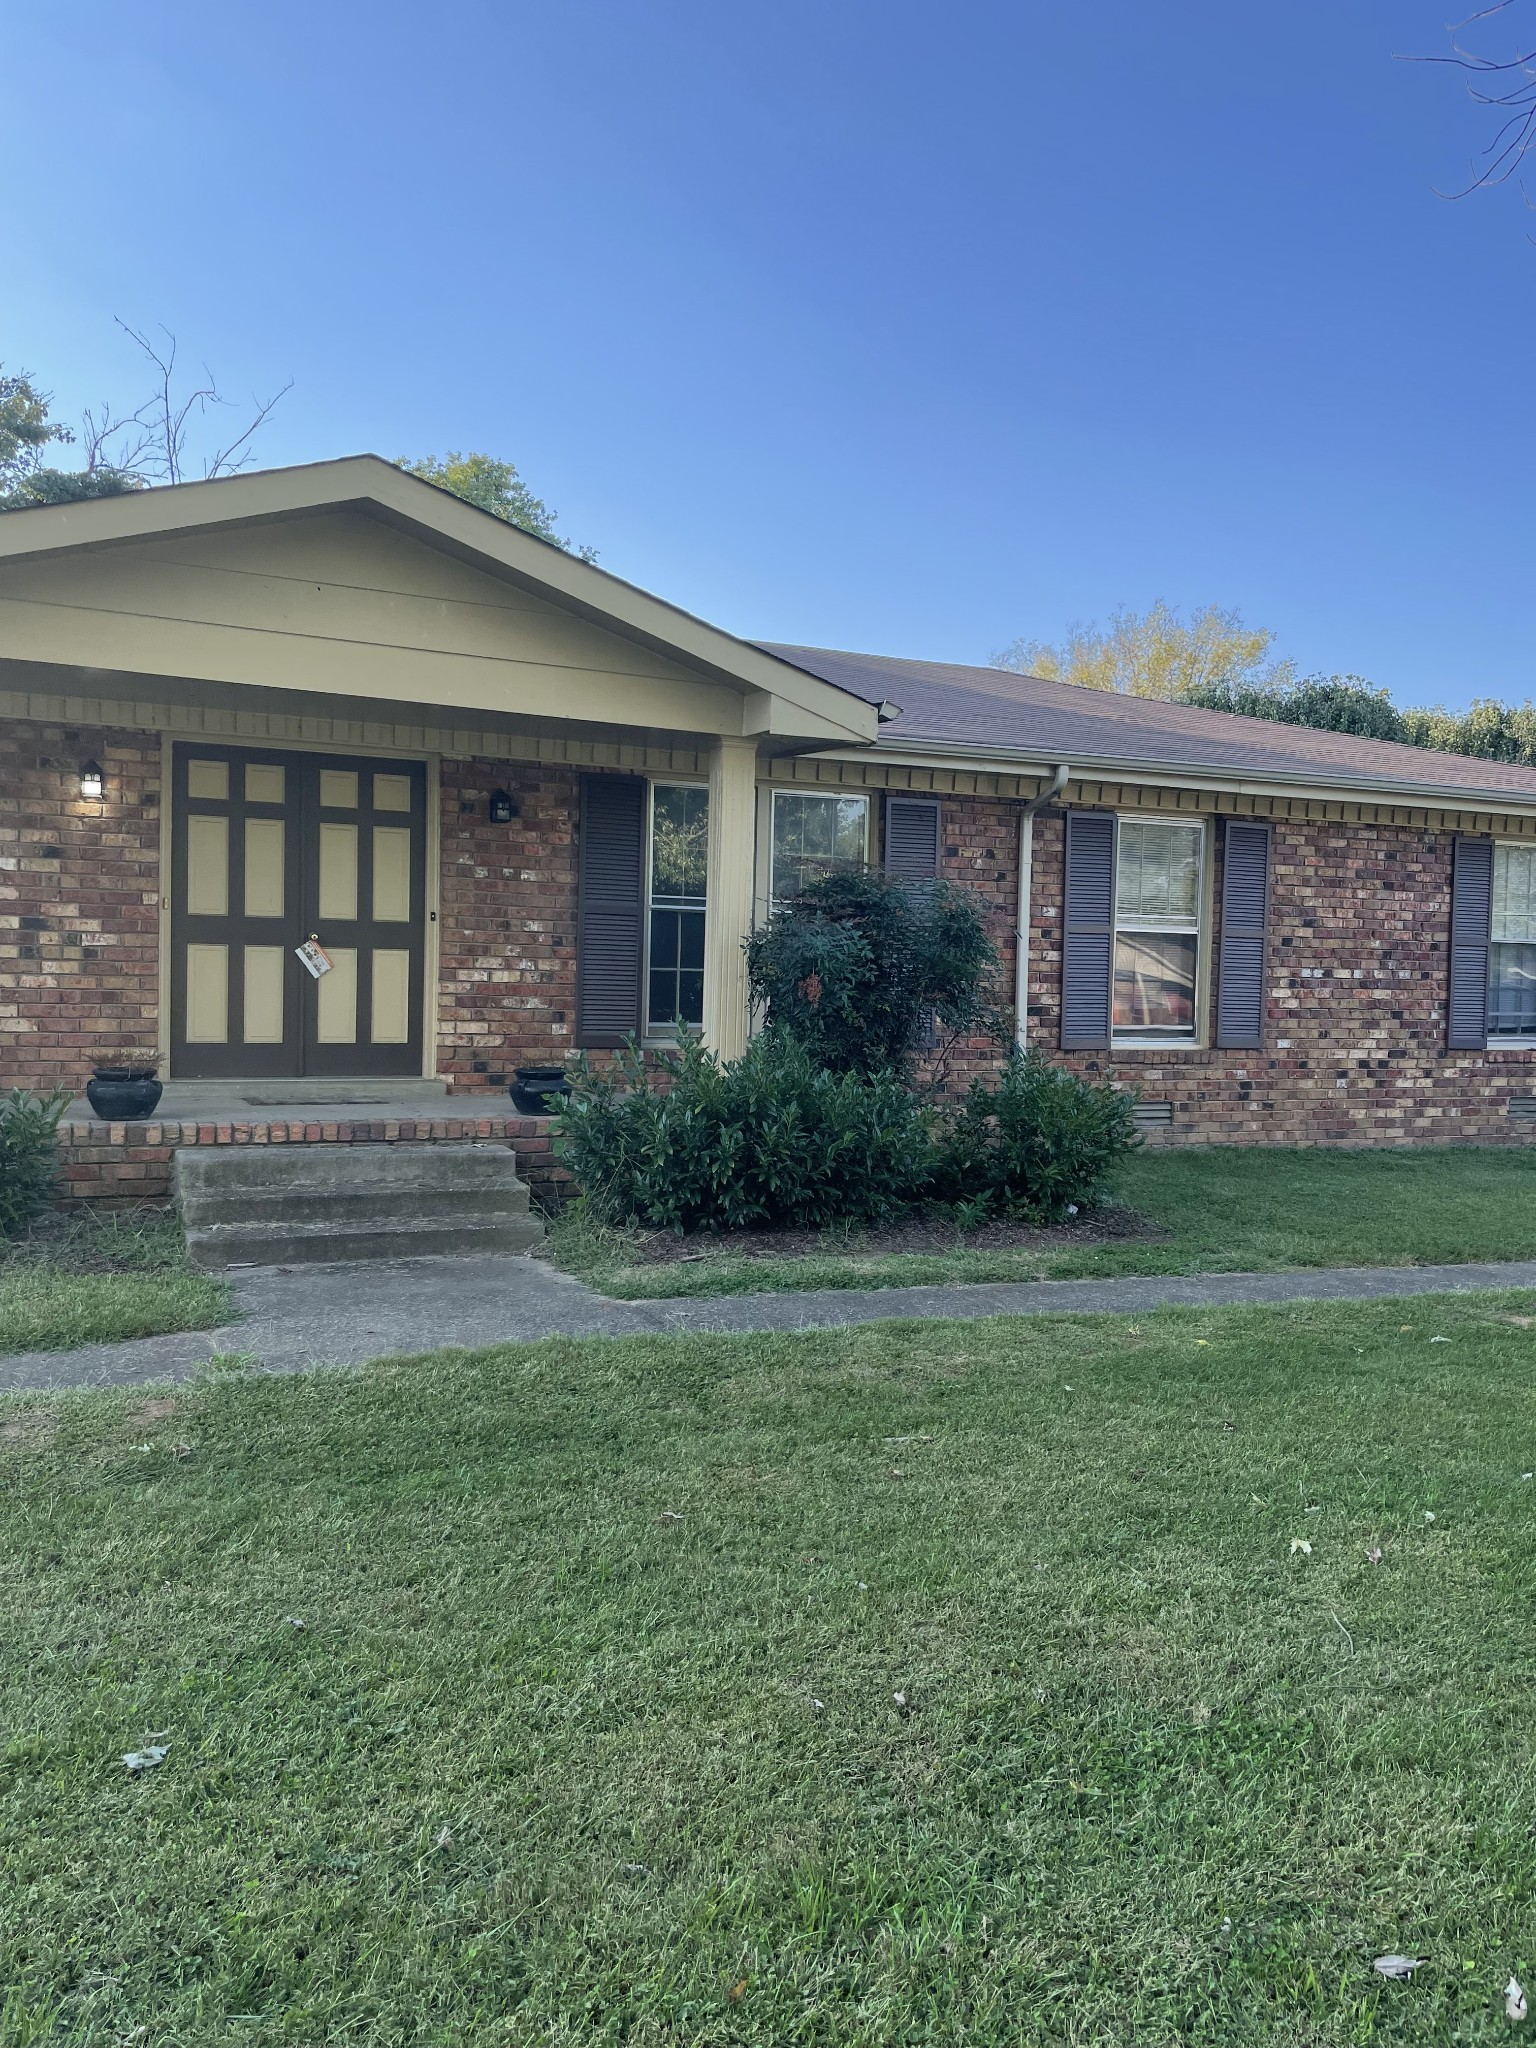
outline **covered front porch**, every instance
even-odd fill
[[[658,783],[697,791],[705,820],[696,963],[704,1037],[727,1056],[746,1043],[747,1014],[741,943],[752,925],[757,780],[786,756],[870,743],[877,721],[871,706],[371,457],[10,515],[0,527],[0,721],[7,737],[4,797],[17,858],[0,890],[16,942],[0,987],[0,1042],[11,1080],[80,1085],[92,1065],[156,1054],[168,1093],[131,1151],[151,1182],[157,1155],[180,1143],[378,1142],[359,1132],[531,1122],[458,1110],[460,1095],[504,1089],[516,1065],[557,1062],[575,1047],[617,1044],[644,999],[652,925],[639,826]],[[72,1110],[64,1127],[77,1185],[112,1140]]]

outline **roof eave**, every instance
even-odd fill
[[[1536,814],[1536,790],[1524,797],[1510,791],[1426,782],[1398,783],[1344,773],[1326,775],[1281,769],[1228,769],[1206,763],[1185,763],[1073,752],[1069,754],[1073,780],[1121,778],[1250,794],[1301,791],[1317,799],[1357,801],[1363,798],[1444,807]],[[947,762],[961,760],[983,770],[1052,769],[1066,756],[1062,748],[977,747],[964,743],[918,738],[903,740],[882,732],[874,751],[878,756],[933,757]]]

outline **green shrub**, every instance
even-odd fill
[[[43,1097],[19,1088],[0,1098],[0,1237],[11,1237],[23,1232],[49,1207],[58,1170],[56,1126],[72,1094],[62,1087]]]
[[[1070,1207],[1094,1200],[1113,1166],[1142,1143],[1134,1128],[1134,1097],[1104,1084],[1094,1084],[1050,1062],[1038,1049],[1013,1053],[995,1089],[976,1079],[937,1145],[935,1188],[970,1221],[1001,1214],[1043,1223],[1063,1221]]]
[[[573,1095],[556,1128],[561,1152],[599,1221],[676,1231],[717,1230],[756,1225],[813,1228],[841,1220],[882,1221],[899,1214],[926,1192],[931,1166],[930,1117],[896,1075],[833,1074],[785,1033],[756,1037],[740,1060],[721,1063],[692,1038],[649,1071],[633,1045],[622,1055],[615,1073],[598,1073],[584,1059],[573,1074]]]
[[[765,1012],[770,1034],[786,1033],[801,1042],[817,1062],[836,1071],[873,1074],[906,1071],[915,1052],[938,1033],[950,1037],[997,1028],[987,989],[998,962],[976,901],[967,890],[946,882],[900,883],[869,869],[825,874],[772,914],[746,944],[752,998]]]

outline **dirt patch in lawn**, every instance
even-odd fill
[[[998,1220],[971,1231],[962,1231],[946,1216],[922,1216],[850,1233],[762,1229],[681,1236],[662,1231],[635,1237],[626,1248],[626,1257],[634,1265],[664,1265],[728,1259],[762,1260],[820,1256],[871,1258],[891,1254],[933,1254],[962,1250],[1059,1252],[1113,1242],[1162,1242],[1168,1235],[1132,1209],[1108,1204],[1063,1224],[1044,1228]]]
[[[49,1442],[57,1434],[59,1427],[59,1416],[56,1409],[46,1406],[29,1404],[12,1413],[0,1425],[0,1445],[35,1445]]]

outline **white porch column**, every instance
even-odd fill
[[[722,1058],[737,1058],[745,1050],[748,1033],[747,980],[742,946],[752,927],[754,891],[756,739],[724,736],[713,743],[710,757],[707,853],[707,895],[704,966],[703,1033],[705,1045]]]

